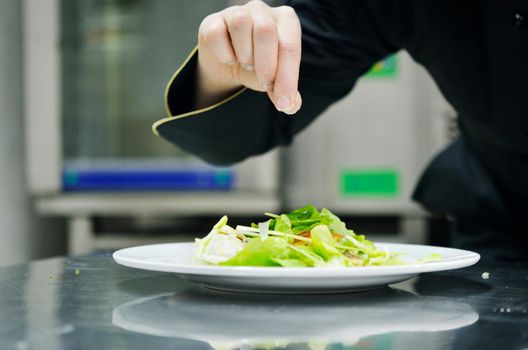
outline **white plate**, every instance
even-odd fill
[[[336,293],[372,289],[381,287],[408,279],[421,273],[457,269],[473,265],[480,259],[480,255],[474,252],[450,248],[421,245],[375,243],[378,248],[403,254],[407,258],[411,260],[419,259],[432,253],[440,254],[444,258],[440,261],[421,264],[412,264],[396,266],[379,266],[352,268],[339,267],[335,268],[293,268],[271,267],[233,267],[198,265],[191,264],[192,254],[194,243],[174,243],[170,244],[147,245],[123,249],[115,252],[112,257],[118,264],[139,269],[174,273],[180,277],[210,288],[243,292],[274,293]]]

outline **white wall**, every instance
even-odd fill
[[[46,256],[61,254],[64,249],[64,231],[62,223],[57,220],[41,219],[36,216],[25,185],[24,139],[23,110],[22,42],[21,0],[0,0],[0,7],[0,265],[12,264]]]

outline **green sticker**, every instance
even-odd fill
[[[341,193],[343,196],[354,197],[388,197],[392,198],[397,196],[399,192],[399,176],[397,171],[384,169],[374,170],[363,170],[346,170],[341,173],[340,186],[341,184]]]
[[[372,66],[370,70],[363,77],[370,78],[394,78],[397,73],[397,58],[395,55],[391,55],[383,60],[378,62]]]

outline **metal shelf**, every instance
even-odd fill
[[[278,210],[280,206],[280,201],[274,193],[249,191],[245,192],[238,191],[234,193],[224,192],[212,192],[188,193],[183,192],[169,193],[95,193],[65,194],[49,197],[41,197],[36,199],[36,206],[39,213],[49,215],[82,216],[89,216],[100,215],[104,216],[121,215],[154,215],[158,216],[165,215],[212,215],[233,213],[240,214],[260,214],[264,212]]]

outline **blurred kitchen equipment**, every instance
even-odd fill
[[[83,1],[49,0],[34,1],[24,0],[25,83],[28,184],[41,214],[67,216],[70,223],[70,253],[82,253],[94,248],[127,245],[126,240],[110,241],[98,246],[93,225],[93,217],[129,216],[143,218],[200,215],[256,215],[268,211],[297,207],[310,203],[328,207],[343,215],[394,216],[401,218],[399,231],[405,233],[403,241],[421,243],[424,239],[423,213],[409,199],[416,178],[430,156],[447,142],[446,126],[452,118],[447,105],[426,73],[405,54],[390,57],[376,65],[368,75],[360,80],[353,93],[331,108],[300,136],[290,149],[253,158],[233,167],[223,168],[209,166],[153,135],[150,130],[151,123],[164,116],[163,90],[169,78],[195,45],[198,25],[205,16],[238,1],[214,1],[186,2],[165,0],[151,1],[87,0]]]

